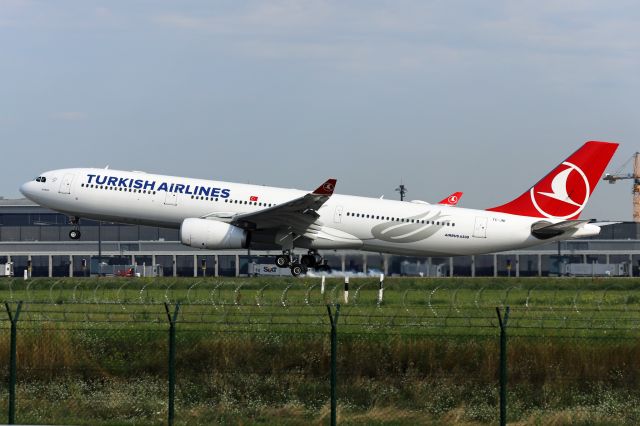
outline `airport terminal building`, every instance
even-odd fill
[[[0,199],[0,264],[12,262],[15,276],[21,276],[30,264],[32,277],[53,277],[86,276],[100,272],[104,274],[119,274],[127,266],[142,271],[142,275],[183,276],[245,276],[250,273],[274,273],[272,266],[274,258],[280,251],[210,251],[196,249],[179,244],[179,230],[137,225],[127,225],[81,220],[82,240],[69,240],[68,232],[72,229],[67,216],[39,206],[26,199]],[[357,274],[384,272],[388,275],[457,276],[532,276],[583,275],[640,276],[640,225],[631,221],[605,227],[597,238],[572,240],[535,247],[530,249],[484,255],[435,258],[418,258],[357,251],[321,251],[334,271]]]

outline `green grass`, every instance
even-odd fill
[[[73,279],[0,282],[0,298],[15,311],[18,300],[25,301],[18,325],[18,421],[28,423],[107,424],[159,424],[166,419],[168,328],[164,302],[181,304],[177,328],[177,389],[176,412],[178,424],[327,424],[329,412],[329,324],[326,304],[342,303],[338,328],[339,421],[344,424],[495,424],[498,416],[498,330],[495,308],[510,306],[508,359],[509,365],[509,420],[521,424],[637,424],[640,420],[640,283],[632,279],[387,279],[383,305],[376,305],[377,279],[350,279],[350,304],[343,304],[342,280],[327,279],[325,295],[319,293],[320,279],[244,279]],[[0,371],[7,372],[9,348],[9,323],[5,313],[0,318]],[[0,416],[6,413],[6,374],[0,390],[5,406],[0,406]]]
[[[320,279],[269,278],[211,279],[122,279],[40,279],[26,282],[21,280],[8,281],[0,290],[0,299],[13,305],[18,301],[25,301],[24,312],[33,320],[75,325],[89,323],[96,327],[121,327],[128,324],[138,327],[166,327],[165,303],[181,305],[179,322],[182,329],[199,328],[222,331],[259,331],[324,332],[329,325],[326,304],[341,304],[340,328],[343,333],[393,333],[440,335],[494,335],[498,332],[495,307],[511,307],[509,326],[511,335],[538,336],[558,335],[575,337],[604,336],[635,337],[640,327],[640,280],[624,279],[505,279],[421,279],[395,278],[386,280],[383,304],[377,304],[378,282],[374,279],[351,279],[349,301],[345,304],[342,279],[327,279],[324,295],[320,291]]]

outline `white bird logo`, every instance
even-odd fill
[[[567,186],[568,177],[574,169],[573,168],[569,168],[557,174],[553,179],[551,186],[552,192],[538,192],[538,194],[542,195],[576,206],[580,207],[581,205],[571,199],[568,193]]]
[[[545,217],[559,219],[568,219],[573,217],[579,213],[585,208],[590,195],[590,187],[588,179],[584,172],[577,166],[569,162],[563,162],[562,164],[569,167],[558,173],[553,179],[551,183],[551,192],[534,191],[535,187],[532,187],[530,191],[531,200],[535,208]],[[564,216],[558,216],[544,210],[538,203],[536,199],[536,195],[541,195],[578,207],[575,211]],[[568,178],[572,171],[576,171],[582,178],[585,192],[583,202],[579,203],[572,199],[568,193]],[[554,210],[553,206],[548,205],[547,208]]]

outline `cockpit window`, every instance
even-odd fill
[[[40,182],[45,183],[46,181],[46,177],[40,176],[42,177],[38,177],[34,180],[37,182]]]

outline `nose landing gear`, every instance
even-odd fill
[[[79,221],[80,217],[74,216],[70,218],[70,221],[74,228],[70,231],[69,232],[69,238],[73,240],[77,240],[81,238],[81,233],[79,229]]]

